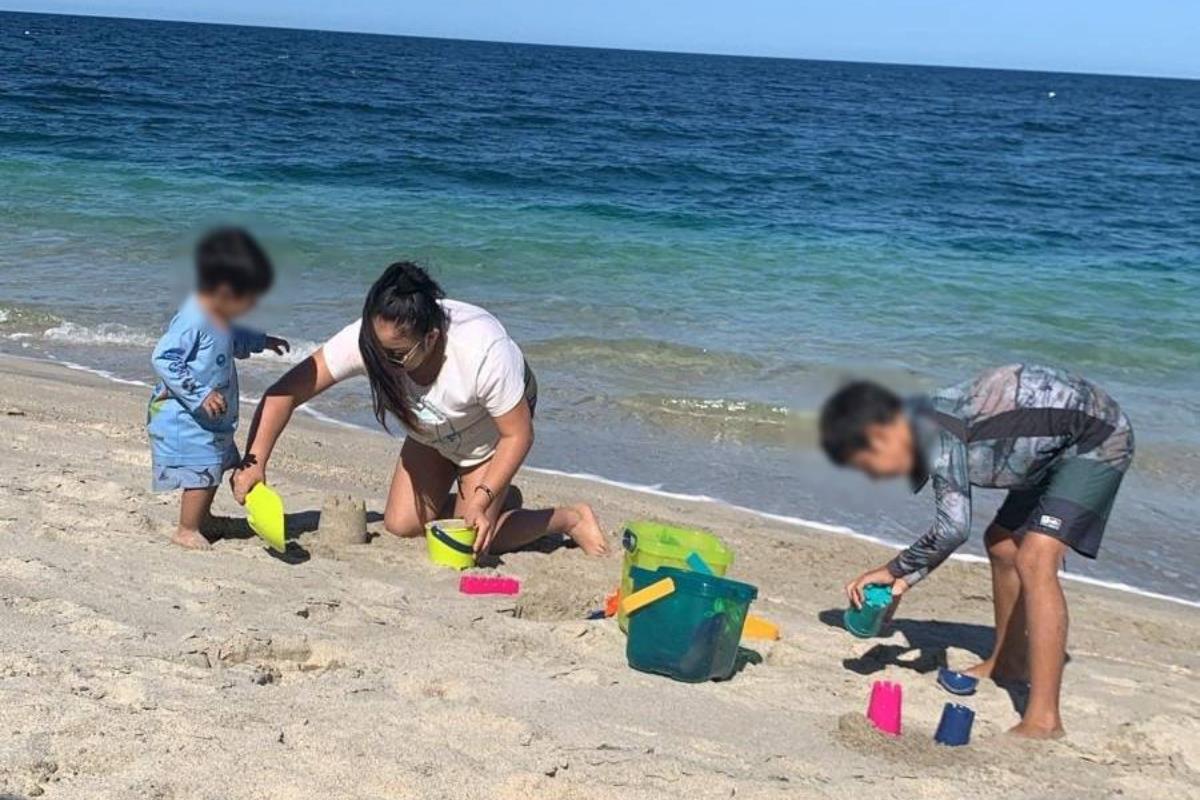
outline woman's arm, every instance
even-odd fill
[[[246,453],[243,463],[231,476],[231,487],[237,502],[244,503],[246,494],[259,482],[266,482],[266,467],[278,439],[289,422],[295,409],[326,390],[336,382],[326,364],[323,349],[319,349],[312,355],[294,367],[269,388],[257,407],[247,437]]]
[[[475,546],[476,552],[486,552],[497,530],[494,520],[495,515],[487,513],[495,507],[502,506],[512,480],[523,463],[531,448],[534,440],[532,417],[528,403],[521,401],[513,410],[493,419],[500,435],[495,453],[485,467],[481,482],[471,496],[465,499],[467,507],[464,517],[466,524],[474,526],[478,534]]]

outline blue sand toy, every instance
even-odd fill
[[[962,705],[947,702],[944,707],[941,719],[936,730],[934,738],[937,743],[949,746],[962,746],[968,744],[975,714],[972,710]]]
[[[946,691],[957,696],[969,696],[975,693],[979,682],[977,678],[942,667],[938,671],[937,684]]]

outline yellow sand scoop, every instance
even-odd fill
[[[630,614],[643,607],[672,594],[675,590],[675,584],[672,578],[665,578],[629,595],[621,600],[621,608],[626,614]]]
[[[748,614],[745,619],[745,623],[742,633],[742,638],[769,640],[778,640],[780,637],[780,631],[778,626],[770,621],[758,616]]]
[[[286,552],[284,507],[281,497],[264,483],[257,483],[246,496],[245,504],[249,524],[255,533],[277,552],[282,553]]]

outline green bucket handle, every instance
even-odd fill
[[[622,539],[622,544],[625,550],[631,553],[635,551],[637,547],[637,535],[631,529],[627,528],[624,531]]]
[[[472,546],[461,542],[451,537],[438,525],[432,525],[431,530],[432,534],[439,542],[457,552],[466,555],[472,555],[474,551]]]

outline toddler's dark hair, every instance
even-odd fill
[[[844,386],[827,399],[821,411],[819,421],[819,433],[822,448],[833,463],[840,466],[845,465],[854,454],[868,447],[867,428],[875,424],[884,424],[893,420],[902,411],[902,399],[890,390],[876,383],[868,381],[855,381]]]
[[[273,267],[266,253],[250,234],[243,229],[234,227],[220,227],[207,232],[198,242],[195,251],[197,286],[200,291],[213,291],[224,285],[239,296],[264,294],[271,288],[274,278]]]

